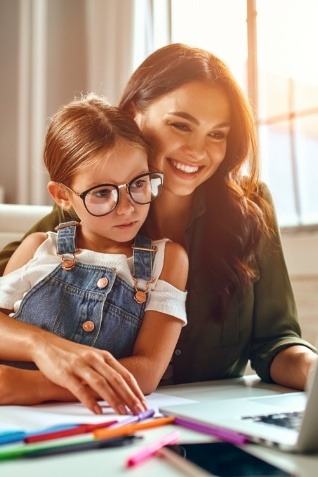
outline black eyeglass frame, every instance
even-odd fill
[[[162,171],[158,170],[156,171],[152,171],[145,173],[141,174],[137,176],[127,183],[118,185],[109,183],[101,184],[90,188],[86,190],[81,193],[79,193],[62,183],[59,183],[60,186],[64,187],[76,195],[81,198],[88,213],[93,216],[98,217],[104,216],[109,214],[118,206],[120,195],[120,189],[124,187],[131,200],[139,205],[144,205],[148,204],[152,202],[160,195],[161,191],[161,186],[163,185],[164,175]],[[85,199],[88,193],[95,189],[101,188],[106,186],[114,188],[117,192],[117,200],[113,208],[109,212],[102,214],[93,214],[87,207]],[[140,203],[133,198],[130,191],[130,188],[133,183],[142,177],[149,176],[151,182],[152,176],[156,176],[155,175],[160,177],[162,183],[158,186],[159,192],[157,196],[153,196],[150,201]]]

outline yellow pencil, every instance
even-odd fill
[[[130,424],[117,427],[112,429],[113,428],[98,429],[93,432],[94,437],[98,439],[124,436],[132,434],[137,431],[145,429],[149,429],[169,424],[173,424],[175,420],[175,416],[170,416],[166,417],[158,418],[148,421],[141,422],[134,424]]]

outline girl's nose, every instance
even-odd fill
[[[128,193],[125,187],[123,187],[119,192],[119,197],[118,204],[116,208],[117,213],[120,214],[129,214],[133,212],[135,208],[134,203]]]

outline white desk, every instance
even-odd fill
[[[185,475],[163,459],[157,458],[152,458],[136,467],[129,469],[124,467],[125,459],[139,447],[152,442],[176,428],[173,426],[166,426],[141,432],[144,437],[140,442],[121,448],[92,451],[86,451],[81,454],[77,453],[61,456],[47,457],[39,459],[23,459],[5,462],[0,462],[0,477],[115,477],[119,476],[124,477],[130,476],[135,477],[175,477]],[[202,402],[209,402],[213,399],[240,397],[248,395],[258,396],[271,394],[275,392],[293,391],[279,386],[267,385],[260,382],[256,376],[248,376],[241,379],[209,382],[186,385],[172,386],[161,388],[157,392],[195,400]],[[260,456],[266,460],[294,473],[302,477],[318,477],[318,455],[294,455],[255,445],[249,445],[244,448],[254,454]],[[189,430],[180,428],[182,443],[208,441],[213,439]]]

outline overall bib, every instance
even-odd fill
[[[134,344],[142,323],[147,299],[147,290],[138,290],[138,279],[150,283],[152,279],[152,266],[156,248],[151,246],[151,240],[147,237],[139,235],[135,238],[135,243],[133,247],[133,261],[134,269],[133,274],[135,287],[122,278],[116,275],[116,269],[105,266],[88,265],[76,262],[76,245],[75,240],[77,223],[69,222],[62,224],[58,227],[57,252],[62,258],[62,263],[55,268],[50,274],[40,281],[26,294],[21,303],[19,310],[14,314],[15,318],[23,322],[30,323],[71,341],[109,351],[118,359],[132,355]],[[14,365],[21,367],[22,363],[14,363]]]

